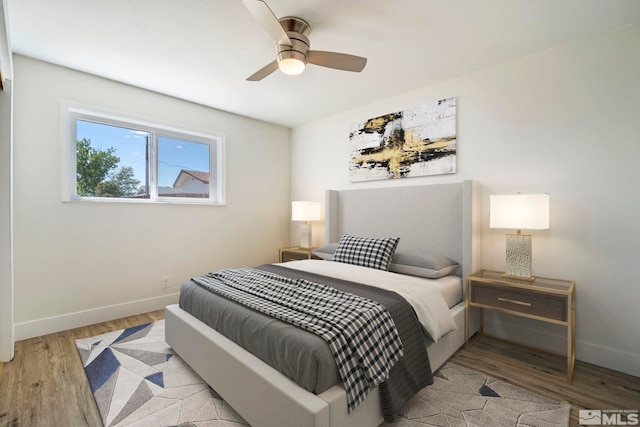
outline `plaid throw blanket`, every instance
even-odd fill
[[[331,287],[301,279],[295,279],[252,268],[222,270],[191,279],[211,291],[259,311],[303,328],[323,338],[328,344],[335,359],[347,393],[349,412],[358,406],[370,391],[386,379],[392,366],[403,356],[403,350],[398,331],[389,313],[381,304],[359,296],[340,291]]]

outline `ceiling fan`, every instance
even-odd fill
[[[363,70],[368,60],[364,57],[334,52],[310,50],[310,43],[308,38],[311,28],[308,22],[300,18],[289,16],[278,19],[263,0],[243,0],[244,5],[258,22],[275,41],[276,59],[249,77],[247,81],[260,81],[278,69],[289,76],[303,73],[307,63],[346,71],[359,72]]]

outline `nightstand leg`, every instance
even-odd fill
[[[469,334],[470,326],[469,328],[470,316],[470,307],[469,302],[470,298],[469,293],[469,282],[467,279],[466,283],[465,294],[465,350],[469,350],[470,347],[469,342],[470,337]]]
[[[570,383],[572,382],[572,378],[575,361],[575,336],[576,332],[575,319],[575,294],[574,292],[569,300],[568,314],[567,347],[567,382]]]

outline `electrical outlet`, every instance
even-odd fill
[[[168,276],[162,276],[161,279],[161,288],[164,289],[169,288],[170,286],[169,279],[171,278]]]

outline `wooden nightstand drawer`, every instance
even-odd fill
[[[312,253],[316,248],[287,247],[279,249],[279,256],[280,262],[286,262],[299,260],[312,259],[321,259]]]
[[[567,321],[567,304],[566,297],[537,293],[529,291],[522,291],[515,289],[505,289],[479,283],[475,283],[473,287],[471,298],[471,302],[497,308],[505,309],[531,315],[562,321]]]
[[[282,256],[281,262],[286,262],[293,261],[297,260],[310,259],[310,256],[308,255],[297,253],[283,251]]]

